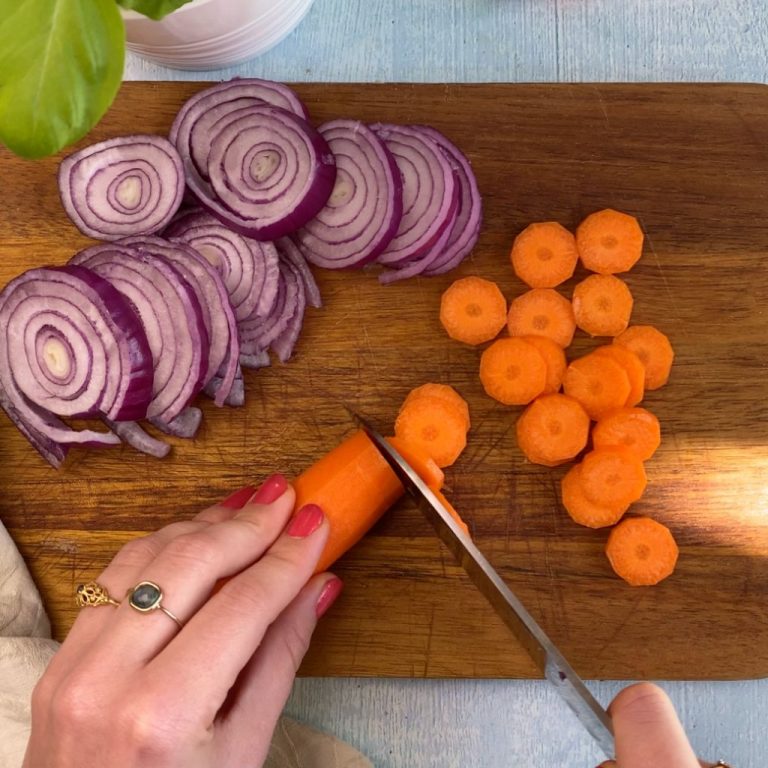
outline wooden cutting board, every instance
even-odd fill
[[[50,608],[56,636],[62,639],[74,618],[73,586],[97,575],[120,545],[135,536],[181,518],[276,469],[295,475],[352,430],[342,402],[370,415],[385,432],[408,389],[427,381],[449,381],[470,401],[473,426],[467,451],[447,475],[450,497],[468,521],[478,544],[583,676],[599,678],[742,678],[768,675],[768,90],[763,86],[297,85],[316,123],[342,115],[372,121],[432,124],[464,148],[474,166],[485,201],[485,221],[478,248],[454,275],[380,287],[374,272],[318,273],[326,307],[310,312],[293,362],[247,375],[247,407],[221,410],[204,401],[205,422],[195,442],[176,440],[171,458],[159,462],[128,449],[75,451],[62,471],[48,468],[7,419],[0,415],[0,515],[21,548]],[[676,574],[657,588],[631,589],[613,575],[602,552],[607,534],[573,525],[557,502],[558,481],[564,472],[525,464],[513,438],[517,411],[485,398],[477,378],[479,351],[449,341],[437,320],[439,295],[459,275],[478,274],[498,281],[509,299],[523,291],[506,257],[514,235],[532,220],[555,219],[572,228],[590,211],[608,206],[636,213],[648,235],[644,257],[626,278],[636,299],[634,322],[658,324],[671,338],[678,355],[670,384],[645,400],[663,422],[664,444],[648,466],[650,488],[635,509],[671,526],[682,548]],[[450,677],[535,676],[536,670],[409,502],[403,501],[336,568],[347,584],[344,597],[323,623],[301,671],[307,675]],[[87,242],[69,223],[57,199],[55,159],[26,163],[0,150],[0,280],[3,284],[25,268],[63,262]],[[178,106],[203,83],[128,83],[90,141],[137,131],[165,133]],[[594,346],[582,334],[570,352],[577,354]],[[562,289],[568,295],[581,273]]]

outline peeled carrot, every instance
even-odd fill
[[[623,332],[628,326],[633,306],[633,297],[626,283],[622,280],[612,275],[595,274],[590,276],[575,286],[572,299],[575,321],[577,326],[592,336],[616,336]]]
[[[507,302],[497,284],[488,280],[474,276],[457,279],[442,295],[440,310],[440,320],[445,330],[451,338],[472,345],[477,345],[491,340],[497,336],[506,323]]]
[[[641,498],[647,483],[647,479],[643,463],[635,453],[624,447],[613,446],[597,448],[587,454],[581,464],[581,480],[585,496],[594,503],[602,507],[617,508],[633,503]]]
[[[612,358],[622,366],[628,375],[630,387],[630,393],[625,404],[626,407],[632,407],[641,402],[644,396],[645,384],[645,368],[637,355],[628,348],[617,344],[606,344],[594,350],[593,354],[603,354]]]
[[[572,459],[585,448],[589,435],[590,419],[583,407],[575,400],[563,394],[542,395],[529,405],[517,421],[516,430],[518,444],[526,458],[531,462],[552,467]]]
[[[395,423],[395,435],[413,448],[424,450],[441,468],[453,464],[466,446],[467,432],[465,418],[461,410],[456,406],[444,399],[427,396],[421,396],[402,406]]]
[[[665,385],[668,381],[674,357],[674,351],[668,337],[653,326],[641,325],[630,327],[617,337],[613,343],[626,347],[636,354],[644,366],[645,370],[645,389],[650,390],[655,390]]]
[[[449,501],[446,498],[439,490],[431,489],[437,498],[443,505],[450,514],[459,525],[467,536],[470,536],[469,528],[465,522]]]
[[[544,392],[544,394],[556,393],[560,390],[567,366],[566,356],[563,348],[548,338],[543,336],[523,336],[522,339],[536,348],[544,357],[547,368],[547,377]]]
[[[563,505],[571,518],[578,524],[592,528],[598,528],[610,526],[616,524],[628,509],[628,505],[609,506],[601,506],[593,502],[585,495],[581,475],[581,464],[573,466],[561,481],[561,495]]]
[[[327,454],[294,480],[293,484],[296,494],[296,510],[308,503],[315,503],[322,508],[330,525],[330,534],[316,571],[323,571],[360,540],[388,508],[392,506],[404,493],[404,489],[394,472],[365,432],[358,431]]]
[[[624,408],[609,414],[598,421],[593,430],[592,435],[593,444],[595,448],[614,446],[624,446],[633,452],[643,461],[650,459],[660,445],[661,439],[660,425],[656,416],[644,408]]]
[[[578,260],[578,253],[574,235],[558,223],[550,221],[533,223],[524,229],[515,239],[510,256],[514,271],[519,278],[533,288],[553,288],[570,278],[573,274]]]
[[[566,298],[551,288],[535,288],[519,296],[511,302],[508,314],[507,324],[510,336],[522,336],[535,335],[548,337],[564,348],[570,345],[576,328],[572,305]]]
[[[439,383],[426,383],[410,391],[404,402],[405,405],[422,396],[432,397],[444,400],[451,403],[461,411],[466,425],[466,430],[469,430],[471,425],[469,408],[467,403],[464,399],[452,386]]]
[[[444,473],[431,456],[419,447],[410,446],[398,437],[388,437],[387,441],[402,457],[430,489],[439,491],[442,487],[445,477]]]
[[[631,269],[641,257],[644,237],[637,219],[630,215],[610,209],[606,209],[594,213],[586,217],[577,228],[576,241],[579,255],[586,269],[604,275],[625,272]]]
[[[547,380],[547,367],[543,356],[535,347],[520,338],[505,338],[496,341],[483,351],[480,364],[480,378],[486,393],[495,399],[507,405],[522,405],[530,402],[544,391]]]
[[[596,420],[607,413],[624,406],[630,393],[629,378],[624,368],[613,359],[605,355],[598,355],[593,352],[571,362],[568,367],[563,382],[564,393],[580,402],[590,417]]]
[[[606,554],[614,572],[632,586],[646,586],[655,585],[673,573],[679,556],[679,548],[670,530],[662,524],[647,517],[632,517],[624,520],[611,531],[606,546]]]

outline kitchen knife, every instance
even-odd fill
[[[511,630],[549,681],[609,758],[614,757],[614,740],[610,717],[589,691],[582,680],[542,629],[475,545],[470,537],[466,535],[443,505],[399,453],[360,416],[352,414],[374,443],[418,504],[443,541],[480,591],[491,604],[498,615]]]

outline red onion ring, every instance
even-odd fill
[[[294,242],[289,238],[281,238],[274,242],[277,249],[281,260],[288,262],[297,270],[303,284],[306,295],[306,300],[312,307],[319,308],[322,306],[322,300],[319,288],[310,268],[301,252]]]
[[[142,427],[134,421],[113,422],[105,419],[105,423],[126,443],[140,452],[150,455],[156,458],[164,458],[170,452],[171,446],[163,441],[158,439],[154,438],[144,431]]]
[[[154,233],[163,228],[171,219],[181,204],[184,193],[184,172],[182,160],[174,146],[164,137],[138,135],[111,139],[90,146],[65,158],[59,166],[59,188],[63,205],[70,218],[83,234],[103,240],[113,240],[132,235]]]
[[[330,269],[357,268],[375,260],[391,242],[399,227],[403,211],[402,179],[394,158],[383,141],[370,129],[359,121],[339,119],[326,123],[318,129],[336,158],[337,171],[336,182],[326,205],[318,214],[292,237],[307,260],[317,266]]]

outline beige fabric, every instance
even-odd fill
[[[0,768],[19,768],[22,764],[30,727],[30,695],[37,681],[58,648],[58,644],[50,638],[50,625],[39,594],[21,557],[4,526],[0,522]],[[330,736],[283,717],[279,724],[264,768],[372,768],[371,763],[351,747]]]

